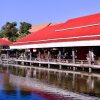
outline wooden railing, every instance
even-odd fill
[[[6,59],[8,58],[0,58],[0,63],[7,63],[8,60],[8,63],[13,63],[17,61],[22,61],[26,62],[24,61],[29,62],[30,62],[34,61],[32,62],[37,61],[37,63],[40,62],[49,62],[47,63],[52,62],[57,62],[64,63],[68,64],[66,63],[80,64],[88,64],[90,63],[86,60],[78,60],[76,59],[74,63],[73,63],[72,59],[53,59],[49,58],[51,59],[47,59],[33,58],[29,59],[20,57],[18,58],[12,57],[14,58],[9,57],[11,58]],[[94,61],[94,63],[92,64],[96,65],[100,65],[100,63],[98,61]]]

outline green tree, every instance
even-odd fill
[[[29,28],[30,30],[32,25],[29,23],[25,22],[21,22],[20,24],[19,33],[20,34],[19,37],[20,38],[25,36],[31,33],[29,31]]]
[[[5,37],[2,31],[0,31],[0,38],[1,38]]]
[[[2,31],[4,35],[4,37],[8,38],[9,40],[13,42],[16,41],[16,40],[18,36],[18,32],[17,34],[18,30],[17,27],[16,29],[17,23],[15,22],[11,22],[13,23],[8,22],[2,27]]]

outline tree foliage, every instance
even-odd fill
[[[16,40],[21,38],[31,33],[29,31],[29,28],[30,30],[32,25],[29,23],[25,22],[21,22],[20,25],[19,29],[16,28],[17,24],[16,22],[5,22],[7,23],[3,26],[2,27],[0,31],[0,38],[3,38],[4,37],[9,39],[10,41],[15,42]]]
[[[21,22],[20,24],[19,33],[20,34],[19,38],[23,37],[31,33],[29,31],[29,28],[30,30],[32,25],[29,23],[25,22]]]
[[[1,30],[0,32],[0,38],[3,38],[4,36],[3,32]]]
[[[2,28],[2,33],[4,38],[5,37],[9,39],[9,40],[14,42],[14,40],[15,42],[18,36],[17,31],[18,33],[18,29],[16,27],[17,23],[15,22],[9,23],[11,22],[7,22]]]

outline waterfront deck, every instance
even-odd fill
[[[89,61],[83,60],[85,61],[81,60],[76,60],[74,64],[72,61],[73,60],[65,60],[67,61],[63,60],[62,61],[54,60],[47,60],[39,59],[41,60],[37,59],[32,59],[34,60],[26,59],[22,59],[11,58],[7,59],[4,59],[0,60],[0,64],[3,65],[20,66],[18,65],[23,66],[27,66],[28,65],[28,69],[30,65],[31,66],[34,66],[34,64],[38,64],[39,69],[40,68],[43,68],[43,65],[47,65],[47,67],[45,67],[50,69],[51,67],[51,65],[55,65],[59,67],[57,68],[61,70],[64,68],[62,68],[64,65],[65,69],[68,69],[77,70],[77,68],[81,68],[83,71],[85,67],[86,68],[90,70],[88,71],[91,72],[93,68],[94,69],[100,69],[100,67],[99,63],[95,63],[91,64],[87,62]],[[27,63],[28,63],[28,64],[24,64]]]

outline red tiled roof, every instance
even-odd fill
[[[9,39],[4,38],[0,38],[0,45],[9,45],[13,43],[8,40]]]
[[[98,39],[100,40],[100,13],[97,14],[86,16],[81,17],[73,19],[72,19],[64,23],[62,23],[55,25],[44,28],[42,30],[35,32],[34,32],[31,34],[19,40],[18,39],[16,43],[14,43],[14,45],[18,45],[33,44],[49,43],[54,42],[63,42],[72,41],[87,40],[97,40],[95,39],[99,40]],[[90,26],[88,25],[93,25],[91,24],[99,24],[97,25]],[[73,29],[68,29],[68,28],[72,28]],[[86,26],[87,25],[89,26]]]
[[[65,27],[63,26],[67,27],[65,26],[69,27],[73,27],[86,25],[93,24],[100,22],[100,13],[95,14],[86,16],[84,16],[80,17],[68,20],[65,24],[67,24],[62,26]]]
[[[46,27],[51,25],[51,23],[45,23],[43,24],[33,25],[29,31],[30,32],[35,32],[40,30]]]

